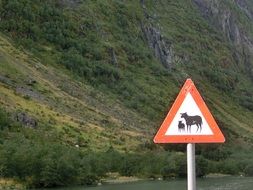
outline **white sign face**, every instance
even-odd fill
[[[204,117],[190,93],[188,93],[179,109],[167,130],[165,134],[167,136],[184,135],[213,135],[213,133],[207,122]]]

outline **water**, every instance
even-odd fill
[[[142,181],[133,183],[121,184],[105,185],[93,187],[77,187],[59,188],[56,190],[185,190],[187,189],[187,185],[186,180],[171,180],[169,181]],[[251,177],[211,177],[213,178],[197,179],[197,190],[253,190],[253,178]]]

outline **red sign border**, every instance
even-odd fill
[[[157,133],[154,138],[154,142],[157,143],[224,143],[225,139],[216,122],[201,96],[196,87],[191,79],[187,79],[185,83],[179,93],[169,112],[166,117]],[[202,113],[202,114],[210,127],[213,133],[212,135],[165,135],[170,125],[187,95],[189,93],[190,93]]]

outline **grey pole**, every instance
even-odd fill
[[[187,182],[188,190],[196,190],[196,182],[195,165],[195,144],[193,143],[188,143],[187,146]]]

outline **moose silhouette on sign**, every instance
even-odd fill
[[[178,126],[178,131],[180,132],[185,131],[185,125],[186,124],[182,123],[182,121],[179,121]]]
[[[187,132],[190,132],[191,134],[191,127],[192,125],[196,125],[197,126],[197,130],[196,132],[200,131],[199,132],[201,133],[202,128],[202,124],[203,124],[201,116],[197,115],[193,116],[189,116],[186,111],[185,113],[181,113],[181,118],[184,118],[185,120],[185,121],[187,128]]]

